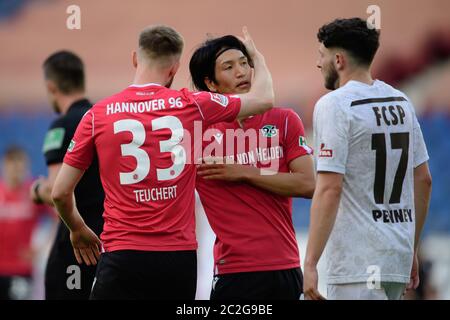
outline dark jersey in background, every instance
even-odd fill
[[[95,274],[95,266],[77,265],[70,239],[70,233],[64,223],[60,220],[56,237],[48,260],[45,279],[46,299],[88,299]],[[72,104],[67,113],[54,120],[46,134],[43,149],[47,165],[62,163],[65,155],[76,129],[84,114],[91,108],[92,104],[84,98]],[[99,175],[98,160],[95,156],[92,164],[86,171],[75,189],[76,206],[87,225],[100,237],[103,225],[103,208],[104,194]],[[73,265],[79,266],[81,278],[79,282],[73,277],[67,281],[69,277],[74,276],[77,271],[73,268],[67,268]]]

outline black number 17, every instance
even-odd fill
[[[394,183],[389,203],[399,203],[402,191],[403,183],[405,176],[408,162],[409,144],[409,133],[391,133],[390,136],[392,149],[402,149],[400,160],[394,179]],[[386,149],[386,141],[384,133],[372,134],[372,150],[376,150],[376,167],[375,172],[374,195],[375,202],[378,204],[384,203],[385,180],[386,174],[386,164],[387,160]]]

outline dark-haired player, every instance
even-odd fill
[[[75,53],[67,51],[59,51],[48,57],[43,64],[43,68],[47,91],[50,102],[55,112],[61,115],[53,121],[46,135],[43,146],[43,150],[48,168],[48,177],[39,179],[33,183],[31,192],[33,200],[38,203],[42,202],[53,206],[51,192],[57,175],[62,165],[63,160],[77,127],[83,116],[90,109],[92,105],[85,95],[85,76],[83,62]],[[95,266],[84,265],[78,266],[71,245],[69,232],[62,222],[60,221],[55,239],[48,260],[45,273],[45,299],[56,299],[60,300],[73,299],[88,299],[95,274]],[[80,181],[75,191],[75,199],[81,215],[86,224],[99,236],[101,232],[103,223],[102,217],[104,194],[100,181],[97,157],[93,156],[92,164]]]
[[[325,87],[333,91],[322,97],[315,106],[313,119],[317,162],[317,184],[312,203],[309,236],[304,268],[305,275],[304,290],[306,299],[322,299],[317,287],[318,276],[316,265],[327,243],[328,299],[400,299],[408,283],[408,288],[416,288],[419,282],[417,252],[420,235],[428,209],[431,186],[431,178],[428,167],[428,155],[419,124],[412,105],[404,93],[381,81],[372,79],[370,67],[379,45],[379,31],[368,28],[366,21],[358,18],[336,20],[321,27],[318,33],[319,47],[319,58],[317,64],[325,80]]]
[[[210,126],[211,140],[204,143],[204,157],[212,156],[217,160],[220,153],[223,163],[205,164],[199,167],[196,187],[209,222],[216,235],[214,247],[215,279],[211,293],[211,300],[272,299],[284,299],[299,300],[302,289],[302,274],[300,266],[299,252],[292,220],[292,197],[312,197],[315,186],[312,151],[306,144],[303,123],[292,109],[276,107],[262,114],[243,118],[230,122],[223,122]],[[252,60],[242,42],[236,37],[230,35],[206,41],[194,53],[190,62],[190,71],[196,89],[225,94],[240,94],[248,92],[252,85]],[[209,155],[207,149],[214,147],[218,150]],[[262,170],[272,170],[271,174],[262,174]]]

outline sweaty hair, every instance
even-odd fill
[[[43,67],[45,79],[53,81],[61,92],[65,94],[68,94],[76,92],[84,92],[85,86],[85,81],[84,66],[82,61],[75,53],[68,51],[58,51],[47,58],[43,64]]]
[[[380,33],[375,28],[369,29],[365,20],[358,18],[351,18],[349,19],[337,19],[330,23],[323,25],[319,30],[317,36],[319,41],[327,48],[341,48],[346,50],[354,59],[357,63],[369,66],[372,62],[379,45],[379,37]]]
[[[146,56],[152,60],[159,60],[164,61],[168,58],[181,55],[183,49],[184,43],[182,36],[177,31],[170,27],[162,25],[146,27],[140,34],[139,39],[139,48]]]
[[[215,71],[215,65],[217,57],[225,51],[229,49],[235,49],[241,51],[247,58],[249,65],[253,68],[253,63],[243,43],[239,39],[232,35],[227,35],[222,37],[213,39],[209,39],[198,47],[193,54],[189,64],[189,68],[193,83],[196,89],[202,91],[210,91],[204,81],[206,77],[212,81],[216,82]]]

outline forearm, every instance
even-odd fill
[[[62,196],[54,197],[53,200],[56,208],[61,218],[67,227],[71,231],[80,229],[84,225],[84,221],[78,211],[74,203],[74,197],[73,193],[67,193]]]
[[[241,95],[241,99],[242,107],[238,117],[240,119],[245,118],[251,115],[263,113],[273,107],[274,101],[274,94],[271,74],[266,65],[264,57],[258,52],[253,56],[254,76],[251,89],[248,93]]]
[[[311,208],[310,226],[309,231],[309,236],[305,261],[305,265],[316,266],[323,252],[334,225],[338,209],[340,198],[340,191],[332,189],[318,190],[314,195]]]
[[[416,252],[417,250],[421,233],[427,216],[430,199],[431,193],[431,184],[424,182],[415,182],[414,192],[415,202],[415,217],[416,221],[415,232],[415,239],[414,246]]]
[[[246,182],[263,189],[282,196],[291,197],[296,197],[311,198],[314,191],[314,181],[310,181],[309,177],[305,174],[301,173],[287,173],[265,174],[261,174],[259,170],[248,175]]]
[[[258,52],[257,52],[254,59],[254,74],[255,74],[252,86],[255,88],[255,94],[265,98],[264,100],[272,101],[274,98],[273,86],[271,73],[270,72],[266,65],[264,56]]]

